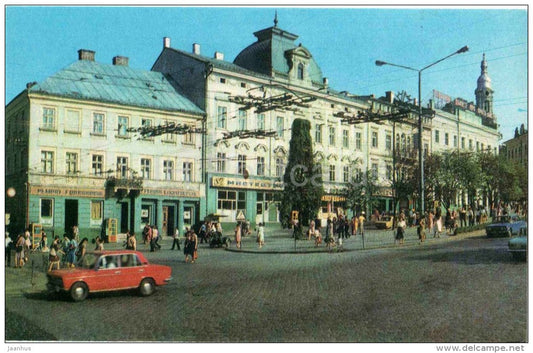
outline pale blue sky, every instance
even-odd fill
[[[461,97],[469,101],[475,101],[474,91],[480,72],[480,62],[485,51],[495,96],[494,109],[500,123],[504,141],[513,137],[515,127],[527,122],[527,14],[525,7],[471,7],[467,8],[437,7],[376,7],[372,8],[356,7],[271,7],[80,7],[7,6],[5,22],[6,104],[23,90],[27,82],[35,81],[39,82],[77,60],[77,50],[81,48],[94,50],[98,62],[111,63],[113,56],[120,55],[130,57],[130,67],[149,70],[162,50],[163,36],[171,37],[171,47],[191,51],[193,43],[200,43],[202,55],[211,56],[217,51],[223,52],[230,63],[240,51],[255,41],[253,32],[273,25],[274,11],[278,11],[279,27],[300,37],[295,41],[308,48],[334,89],[360,95],[373,94],[381,96],[387,91],[406,91],[413,96],[417,95],[417,73],[388,66],[375,67],[375,60],[382,60],[419,69],[468,44],[470,51],[451,58],[423,72],[422,97],[425,104],[432,96],[432,90],[436,89],[452,97]]]

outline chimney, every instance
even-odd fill
[[[327,77],[324,77],[323,79],[323,83],[324,87],[328,87],[329,82]]]
[[[164,48],[170,48],[170,38],[168,37],[164,37],[163,40]]]
[[[220,52],[217,51],[216,53],[215,51],[214,58],[217,60],[224,60],[224,54]]]
[[[196,43],[193,43],[193,54],[198,55],[200,55],[200,44]]]
[[[80,49],[79,51],[78,49],[79,59],[80,60],[95,61],[95,51],[88,50],[84,49]]]
[[[434,109],[434,103],[433,99],[429,99],[429,101],[428,108],[430,109]]]
[[[120,56],[116,56],[114,57],[113,58],[113,62],[112,60],[113,65],[118,66],[128,66],[128,61],[129,61],[128,57]]]
[[[386,99],[388,103],[393,104],[394,102],[394,92],[390,91],[387,91],[386,94]]]

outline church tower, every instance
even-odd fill
[[[477,81],[477,89],[475,90],[476,102],[476,107],[484,110],[485,112],[493,114],[493,97],[494,91],[492,90],[490,77],[488,76],[487,67],[487,62],[485,58],[485,54],[483,54],[483,59],[481,63],[481,74]]]

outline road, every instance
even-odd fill
[[[82,303],[49,299],[42,293],[44,274],[36,274],[33,288],[21,291],[6,289],[6,340],[121,341],[224,342],[527,342],[528,305],[527,263],[513,261],[507,251],[507,239],[488,239],[483,237],[449,239],[423,244],[336,253],[280,254],[239,253],[201,247],[198,263],[185,265],[182,252],[166,250],[146,254],[150,260],[172,266],[174,281],[166,287],[160,287],[152,297],[142,298],[131,292],[92,295]],[[17,276],[22,282],[28,271],[17,273],[15,269],[6,269],[6,282]],[[348,249],[355,240],[349,239],[345,242]]]

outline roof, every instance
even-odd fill
[[[270,76],[272,72],[286,74],[288,74],[290,69],[286,54],[290,51],[301,46],[294,45],[294,40],[299,37],[281,29],[276,26],[273,26],[253,33],[257,37],[258,41],[248,46],[238,54],[234,61],[235,64],[244,68]],[[322,83],[322,72],[315,60],[311,57],[309,61],[309,76],[312,81]]]
[[[127,66],[106,64],[85,60],[79,60],[30,88],[29,92],[39,93],[62,97],[122,104],[132,106],[170,111],[178,111],[196,114],[204,114],[204,112],[188,99],[176,92],[169,81],[162,73],[151,71],[133,69]]]

